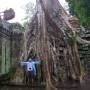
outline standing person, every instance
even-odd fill
[[[26,65],[26,69],[27,75],[28,78],[27,83],[30,83],[34,81],[36,74],[36,69],[35,64],[40,64],[40,61],[36,60],[38,61],[34,60],[31,60],[33,59],[29,58],[28,61],[22,61],[21,63],[22,65]]]

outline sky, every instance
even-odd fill
[[[14,9],[15,13],[15,18],[9,21],[12,22],[21,22],[19,23],[23,22],[23,18],[25,17],[25,13],[24,6],[29,2],[31,2],[35,4],[36,0],[0,0],[0,12],[2,12],[7,9],[12,8]],[[59,0],[62,5],[66,10],[67,7],[67,2],[66,4],[65,0]]]

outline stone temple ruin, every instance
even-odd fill
[[[1,68],[0,72],[5,73],[6,73],[6,68],[9,70],[8,68],[10,68],[7,66],[14,65],[10,62],[15,63],[16,57],[19,57],[20,53],[20,51],[22,52],[24,47],[25,50],[24,50],[28,55],[29,49],[32,47],[34,49],[36,56],[36,58],[42,61],[42,65],[39,67],[40,69],[38,76],[42,78],[42,80],[46,82],[47,90],[56,90],[56,86],[57,88],[62,82],[64,83],[68,81],[68,80],[75,81],[79,81],[83,80],[83,76],[81,68],[82,64],[81,61],[84,61],[84,63],[87,62],[83,59],[85,58],[81,58],[81,53],[83,49],[81,47],[88,44],[89,42],[80,38],[80,36],[78,40],[78,45],[76,42],[71,44],[67,39],[68,36],[69,40],[74,40],[69,37],[69,34],[75,37],[75,33],[79,33],[82,32],[83,28],[81,27],[79,22],[78,19],[67,14],[66,12],[60,4],[58,0],[37,0],[36,5],[37,9],[36,12],[28,26],[28,30],[23,34],[24,33],[15,33],[10,31],[3,28],[0,29],[0,43],[2,43],[0,47],[1,50],[0,57],[1,62],[3,59],[3,63],[0,63],[1,64]],[[88,70],[86,66],[90,66],[90,65],[88,62],[88,65],[86,63],[84,66],[86,74],[84,75],[90,75],[89,73],[87,74]],[[10,52],[7,56],[8,49]],[[5,55],[5,58],[2,58],[3,55]],[[22,44],[26,46],[21,47]],[[7,44],[6,41],[9,41]],[[3,65],[6,66],[6,67],[3,67]],[[89,60],[87,61],[90,62]],[[17,46],[17,50],[16,48]]]

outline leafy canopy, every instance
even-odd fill
[[[90,0],[66,0],[69,4],[70,9],[70,13],[73,15],[74,15],[79,18],[82,25],[86,27],[90,28]]]

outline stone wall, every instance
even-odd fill
[[[21,33],[13,32],[9,30],[2,27],[0,27],[0,75],[4,74],[9,72],[10,67],[14,66],[16,62],[16,60],[19,60],[19,57],[20,55],[23,51],[24,42],[23,39],[24,41],[23,37],[23,33]]]
[[[10,61],[11,63],[11,55],[10,57],[11,51],[10,53],[11,49],[11,43],[10,34],[12,33],[7,30],[3,28],[0,28],[0,75],[3,74],[7,73],[9,70],[11,65]]]
[[[12,65],[16,65],[20,58],[20,56],[24,50],[23,51],[24,47],[24,44],[23,33],[18,33],[14,32],[11,37],[12,42],[11,45],[12,43],[11,55],[12,61]]]

